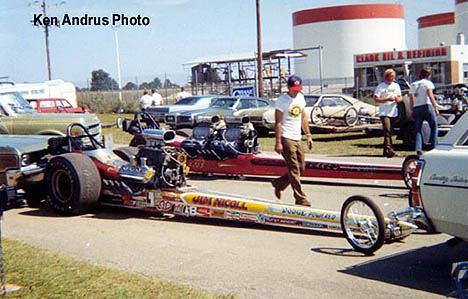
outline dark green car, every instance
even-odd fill
[[[0,92],[0,134],[29,135],[56,135],[65,136],[68,125],[72,123],[80,123],[84,125],[90,130],[91,134],[97,136],[101,134],[101,125],[99,120],[95,114],[79,113],[38,113],[18,92]]]

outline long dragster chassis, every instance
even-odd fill
[[[48,192],[47,200],[51,208],[58,213],[65,215],[75,215],[87,213],[97,204],[116,206],[191,217],[213,218],[270,225],[314,229],[342,230],[344,235],[353,248],[366,254],[370,254],[379,249],[383,243],[404,238],[418,228],[413,222],[421,214],[415,209],[391,214],[385,218],[376,204],[366,197],[354,196],[347,199],[339,212],[281,203],[280,202],[199,190],[186,184],[187,167],[185,153],[179,148],[169,146],[164,142],[172,138],[174,133],[170,131],[154,131],[152,136],[158,136],[160,143],[139,148],[137,155],[128,157],[128,161],[124,161],[111,150],[105,146],[105,142],[96,140],[84,127],[78,124],[74,124],[69,127],[67,137],[56,137],[49,139],[49,158],[44,170],[46,188]],[[81,136],[71,136],[72,126],[80,126],[86,133]],[[89,138],[92,142],[83,142],[82,138]],[[27,202],[35,200],[31,198]]]
[[[178,188],[166,188],[155,190],[147,190],[145,194],[135,197],[126,197],[102,200],[100,204],[112,206],[121,206],[188,217],[212,218],[276,226],[309,229],[341,230],[348,241],[356,251],[371,254],[380,248],[384,243],[402,239],[411,234],[418,227],[406,220],[401,220],[393,214],[385,218],[378,207],[369,198],[361,196],[354,196],[347,199],[343,205],[340,212],[281,203],[267,200],[199,190],[194,187],[187,186]],[[408,218],[414,211],[407,211],[404,216]]]

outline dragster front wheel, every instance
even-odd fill
[[[352,196],[345,201],[342,207],[340,220],[343,233],[347,240],[354,249],[367,255],[370,255],[382,247],[385,239],[385,221],[382,213],[375,203],[368,198],[363,196]]]

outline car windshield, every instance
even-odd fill
[[[314,106],[317,102],[319,98],[319,96],[304,96],[306,103],[306,107],[309,107]]]
[[[212,103],[211,107],[218,108],[230,108],[234,106],[237,101],[237,99],[235,98],[219,98]]]
[[[8,105],[15,113],[20,114],[29,113],[33,113],[37,111],[18,93],[3,93],[5,94],[0,94],[0,103],[3,107],[3,105]]]
[[[175,103],[174,105],[193,105],[197,103],[201,98],[199,97],[188,97],[184,98]]]

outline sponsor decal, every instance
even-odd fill
[[[267,207],[267,211],[272,213],[283,214],[293,216],[297,216],[301,218],[310,218],[321,219],[331,221],[339,221],[339,215],[329,213],[313,211],[314,210],[308,210],[298,209],[291,207]]]
[[[224,218],[224,211],[222,210],[216,209],[212,209],[211,212],[211,216],[213,217],[220,218]]]
[[[171,202],[166,201],[166,200],[161,199],[156,201],[154,205],[154,206],[158,211],[165,212],[169,212],[172,210],[172,206]]]
[[[245,213],[241,212],[239,215],[239,217],[240,221],[244,221],[255,222],[257,221],[257,215],[254,213]]]
[[[208,218],[211,217],[210,209],[208,208],[201,207],[197,207],[196,210],[196,212],[197,216],[202,217]]]
[[[197,205],[203,205],[221,208],[224,208],[240,210],[247,210],[247,203],[242,201],[236,200],[217,197],[213,196],[207,196],[197,195],[193,196],[188,196],[183,198],[190,202]]]
[[[261,213],[258,213],[257,216],[257,222],[261,224],[264,224],[265,222],[265,215]]]
[[[240,216],[239,212],[233,211],[225,211],[225,219],[232,220],[238,220],[236,221],[240,220]]]
[[[297,220],[293,220],[281,218],[271,217],[266,217],[265,222],[265,223],[272,224],[279,224],[288,225],[301,226],[302,222],[302,221]]]
[[[188,164],[189,168],[196,170],[197,169],[201,169],[203,168],[205,164],[205,160],[199,157],[200,158],[193,159],[189,159],[187,162],[187,166]]]
[[[174,208],[173,210],[174,214],[184,216],[189,216],[184,214],[185,213],[185,209],[187,206],[187,205],[179,203],[175,203],[177,204],[174,204]]]
[[[302,224],[303,227],[312,228],[329,228],[329,226],[324,224],[320,224],[312,222],[307,221],[303,221]]]

